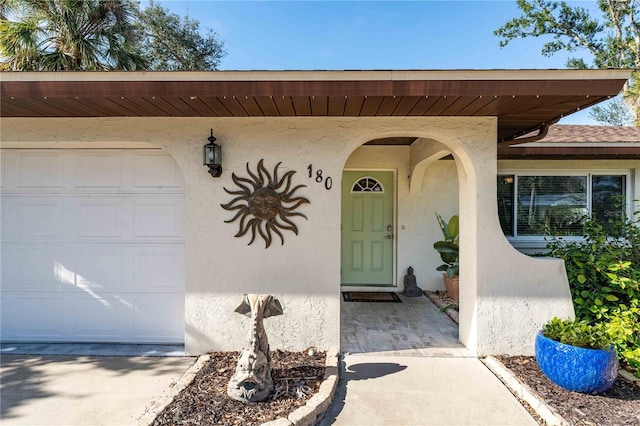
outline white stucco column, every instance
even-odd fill
[[[452,146],[458,169],[460,197],[460,258],[461,268],[460,301],[460,339],[467,347],[481,356],[491,354],[532,354],[535,335],[542,324],[554,316],[569,317],[574,315],[572,302],[564,265],[561,260],[534,258],[522,254],[515,250],[504,236],[499,224],[497,209],[497,194],[496,125],[492,131],[477,131],[471,139],[454,142]]]

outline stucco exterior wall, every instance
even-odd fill
[[[185,343],[189,355],[214,350],[237,350],[245,343],[249,322],[247,318],[233,312],[244,293],[272,293],[281,300],[286,314],[265,320],[272,348],[301,350],[311,346],[330,351],[339,350],[340,320],[340,180],[344,167],[372,167],[397,170],[398,187],[397,275],[400,282],[407,266],[413,265],[424,287],[436,289],[437,254],[431,247],[439,234],[434,214],[435,210],[447,217],[459,210],[461,217],[461,341],[478,354],[501,353],[530,353],[532,337],[539,326],[553,315],[567,316],[573,313],[562,262],[531,259],[517,252],[503,236],[498,223],[496,201],[496,118],[427,117],[313,118],[294,117],[288,118],[165,118],[1,119],[3,143],[50,145],[78,142],[95,147],[152,144],[169,152],[180,166],[185,180],[187,225],[186,248]],[[285,245],[280,246],[278,238],[268,250],[260,237],[248,247],[249,236],[234,238],[239,224],[223,222],[234,215],[219,206],[234,198],[222,189],[236,190],[231,173],[247,177],[246,162],[254,173],[261,158],[269,172],[281,161],[280,174],[294,169],[293,185],[308,185],[297,192],[312,202],[297,209],[309,219],[293,218],[300,231],[298,236],[284,230]],[[355,150],[369,140],[395,136],[415,136],[444,145],[456,160],[431,161],[443,147],[417,149],[379,147],[364,156]],[[215,180],[202,165],[202,150],[211,127],[223,148],[223,175]],[[306,172],[309,165],[334,181],[329,191]],[[430,162],[422,173],[420,165]]]

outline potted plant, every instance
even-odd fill
[[[543,326],[542,330],[537,335],[535,343],[535,354],[537,363],[541,370],[552,382],[561,387],[571,391],[594,394],[604,392],[612,386],[618,374],[618,361],[615,349],[608,334],[602,324],[596,325],[590,325],[583,321],[553,318]]]
[[[439,253],[443,264],[437,267],[436,270],[444,272],[443,275],[445,287],[449,296],[458,303],[459,297],[459,219],[458,215],[452,216],[447,222],[436,212],[436,216],[443,235],[443,240],[435,242],[433,246]]]

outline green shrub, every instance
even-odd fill
[[[611,347],[613,343],[612,340],[601,323],[594,325],[590,325],[585,321],[573,320],[569,319],[565,320],[561,320],[555,317],[543,326],[543,335],[548,338],[569,345],[591,349],[603,349]]]
[[[619,358],[633,370],[635,370],[635,375],[640,379],[640,308],[635,307],[627,310],[620,310],[611,315],[608,322],[602,323],[607,334],[612,343],[616,348]]]
[[[550,250],[549,255],[564,259],[577,320],[595,326],[602,325],[613,341],[620,359],[625,363],[635,369],[640,368],[640,226],[639,211],[630,218],[623,215],[611,218],[605,224],[585,217],[582,225],[583,241],[566,241],[561,238],[554,238],[547,246]],[[636,375],[640,378],[640,371],[636,371]]]

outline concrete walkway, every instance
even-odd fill
[[[420,425],[453,425],[496,426],[537,425],[537,423],[498,379],[476,358],[414,357],[347,355],[344,361],[344,371],[333,404],[321,422],[321,426],[336,425],[340,426],[377,425],[407,426]]]
[[[458,326],[426,298],[406,298],[401,295],[402,303],[342,303],[341,336],[342,349],[345,353],[341,377],[333,404],[320,422],[321,426],[335,425],[356,426],[384,425],[403,426],[426,425],[491,425],[538,425],[503,384],[458,341]]]
[[[133,425],[165,390],[169,389],[195,361],[195,358],[164,357],[107,357],[77,356],[9,355],[2,354],[0,368],[0,422],[2,426],[11,425]]]

